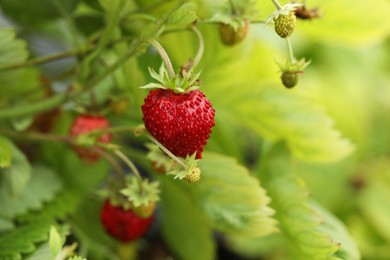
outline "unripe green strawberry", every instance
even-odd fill
[[[246,19],[244,25],[240,26],[235,30],[232,26],[228,24],[220,23],[219,28],[220,37],[222,41],[225,45],[232,46],[244,40],[248,32],[249,28],[249,23]]]
[[[199,181],[200,179],[201,171],[199,167],[194,167],[191,171],[191,173],[186,176],[185,176],[184,180],[189,183],[194,183]]]
[[[133,210],[139,217],[143,218],[147,218],[151,216],[154,212],[156,207],[156,203],[154,202],[150,202],[146,205],[143,205],[136,207],[133,208]]]
[[[282,38],[286,38],[290,36],[293,32],[296,26],[296,17],[294,11],[291,11],[287,14],[289,15],[279,14],[275,20],[274,18],[275,28],[275,32]]]
[[[294,71],[284,71],[281,76],[281,79],[284,86],[288,88],[292,88],[297,85],[298,81],[298,72]]]

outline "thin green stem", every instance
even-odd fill
[[[147,37],[146,40],[147,41],[156,48],[156,49],[160,55],[164,62],[168,70],[170,76],[173,77],[175,76],[175,73],[171,62],[168,55],[162,45],[154,39],[150,37]]]
[[[237,9],[233,1],[234,0],[229,0],[229,2],[231,9],[231,13],[234,15],[238,14],[237,13]]]
[[[292,46],[290,41],[289,38],[286,38],[286,42],[289,56],[289,61],[291,65],[295,63],[295,59]]]
[[[33,140],[40,141],[54,141],[72,143],[74,142],[74,138],[73,138],[69,136],[63,136],[50,134],[46,134],[35,132],[18,132],[7,129],[0,129],[0,134],[2,134],[11,137],[21,139]]]
[[[186,165],[177,157],[163,145],[151,135],[149,133],[145,132],[145,135],[155,144],[165,153],[172,159],[180,165],[185,169],[186,169]]]
[[[275,6],[278,10],[281,10],[282,8],[281,4],[277,1],[279,0],[271,0]]]
[[[123,152],[119,150],[115,150],[114,153],[127,165],[134,174],[136,177],[139,183],[140,187],[141,193],[143,192],[142,178],[141,175],[138,170],[134,164]]]
[[[196,26],[192,26],[191,28],[196,35],[197,35],[199,42],[199,47],[196,55],[193,62],[193,68],[194,68],[199,64],[204,52],[204,41],[203,37],[201,33]]]
[[[4,65],[0,67],[0,71],[2,71],[16,69],[29,66],[37,65],[62,59],[70,57],[77,55],[80,51],[78,50],[69,50],[62,52],[53,54],[41,57],[36,58],[28,61],[17,63],[12,64]]]

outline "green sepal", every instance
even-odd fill
[[[278,17],[282,15],[287,16],[292,12],[296,10],[299,7],[303,5],[304,4],[298,3],[291,3],[285,5],[280,9],[272,13],[267,19],[265,23],[266,24],[268,24],[271,20],[275,20],[279,18]]]
[[[132,176],[127,176],[126,181],[126,188],[120,189],[120,194],[125,195],[128,203],[122,205],[124,209],[128,209],[134,207],[146,206],[150,203],[159,201],[160,199],[159,193],[160,193],[159,183],[155,181],[150,182],[148,179],[144,179],[140,182],[135,175],[130,175]]]
[[[195,153],[190,156],[191,155],[187,155],[187,156],[185,159],[177,158],[182,161],[182,162],[185,166],[185,168],[183,168],[183,166],[178,164],[174,166],[172,170],[168,172],[167,171],[167,175],[174,175],[174,179],[179,179],[181,180],[185,178],[189,175],[197,168],[199,168],[197,162],[200,160],[195,159],[196,157],[196,151]]]
[[[275,61],[279,67],[281,71],[282,72],[286,71],[295,72],[302,72],[311,62],[311,60],[307,61],[303,58],[298,61],[295,60],[293,63],[289,62],[291,61],[287,59],[283,62],[280,62],[276,60]]]
[[[177,74],[173,76],[170,76],[164,64],[162,64],[159,69],[158,73],[153,69],[149,67],[148,69],[150,74],[152,78],[158,81],[158,83],[152,82],[140,87],[140,88],[145,89],[158,89],[158,88],[162,89],[171,90],[177,93],[186,93],[197,89],[200,87],[196,84],[198,83],[201,72],[194,73],[192,68],[184,74],[186,75],[181,75]]]

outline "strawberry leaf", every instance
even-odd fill
[[[189,3],[184,3],[181,7],[170,15],[167,21],[167,25],[178,27],[186,27],[188,26],[196,20],[198,19],[197,15],[196,14],[193,9],[195,9],[194,8],[193,4],[188,2]]]
[[[308,204],[308,192],[302,179],[295,175],[292,169],[294,164],[292,160],[288,157],[288,153],[283,146],[277,146],[264,155],[261,165],[259,178],[261,178],[272,200],[271,206],[276,210],[275,218],[280,222],[279,226],[282,234],[291,249],[291,259],[316,259],[341,260],[334,255],[340,248],[339,244],[331,234],[323,230],[321,224],[323,221],[320,215]]]
[[[12,156],[12,152],[10,142],[6,139],[0,136],[0,169],[9,167],[11,164]]]
[[[63,243],[63,242],[60,235],[57,230],[54,226],[51,226],[50,231],[49,238],[49,242],[50,250],[52,258],[54,258],[60,253]]]
[[[27,213],[27,211],[36,210],[40,210],[43,206],[45,202],[52,200],[54,196],[61,188],[61,183],[58,179],[56,175],[49,169],[45,167],[41,166],[35,166],[32,170],[31,178],[28,182],[27,185],[19,195],[19,196],[15,198],[6,193],[2,189],[0,192],[0,206],[2,209],[0,215],[10,218],[14,218],[15,216]]]
[[[353,240],[351,236],[348,232],[343,222],[319,204],[314,201],[309,201],[309,205],[319,214],[323,221],[320,227],[321,230],[326,233],[331,235],[334,240],[340,243],[340,249],[336,252],[336,256],[340,257],[342,259],[362,259],[358,248],[356,244]]]
[[[16,96],[25,91],[29,89],[35,88],[37,83],[37,73],[35,69],[29,68],[25,68],[21,69],[16,69],[8,71],[0,71],[0,84],[2,87],[2,96],[7,97]],[[8,65],[17,63],[21,63],[27,60],[29,54],[27,49],[27,45],[25,41],[16,38],[15,30],[8,28],[0,28],[0,68]]]
[[[41,220],[33,223],[21,226],[9,232],[1,233],[0,236],[0,259],[22,259],[22,254],[26,254],[34,251],[36,247],[35,244],[47,240],[51,223],[47,221]]]
[[[193,203],[188,193],[181,189],[179,184],[161,177],[159,179],[162,189],[161,199],[162,215],[162,233],[168,245],[178,258],[191,260],[206,259],[215,259],[215,247],[211,230],[206,226],[199,212]]]
[[[12,159],[10,167],[4,169],[0,169],[0,192],[3,192],[3,194],[13,198],[14,199],[18,197],[24,189],[29,181],[31,176],[31,167],[25,155],[12,143],[8,142],[9,147],[11,150],[12,155]]]
[[[271,218],[273,211],[268,205],[270,200],[265,191],[254,177],[250,176],[248,170],[244,167],[238,164],[234,159],[217,154],[209,153],[204,153],[203,159],[199,161],[199,166],[202,171],[202,176],[200,182],[191,186],[193,187],[194,197],[199,205],[202,209],[208,221],[211,225],[217,229],[227,233],[248,236],[261,236],[269,234],[276,231],[275,220]]]

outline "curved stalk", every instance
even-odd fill
[[[199,42],[199,47],[196,55],[193,62],[193,65],[192,65],[194,68],[199,64],[204,52],[204,40],[202,35],[198,28],[194,26],[191,27],[191,28],[193,32],[197,35]]]
[[[168,69],[169,74],[172,79],[175,75],[175,73],[171,62],[168,55],[162,45],[154,39],[150,37],[147,37],[145,40],[149,42],[156,49],[163,60],[165,64]]]

